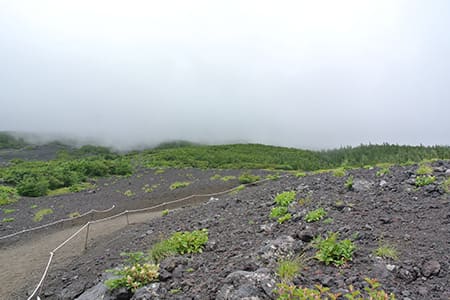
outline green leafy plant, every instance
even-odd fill
[[[289,221],[292,217],[291,213],[287,213],[277,219],[277,222],[280,224],[285,223],[283,222]]]
[[[35,213],[35,215],[33,219],[35,222],[39,222],[43,220],[44,216],[48,215],[53,213],[53,209],[49,208],[45,208],[47,209],[42,209]]]
[[[208,239],[208,229],[203,229],[201,230],[196,230],[191,232],[187,231],[183,232],[176,232],[172,234],[169,238],[161,241],[153,245],[148,254],[150,260],[155,263],[158,263],[164,259],[177,253],[182,255],[185,254],[197,253],[201,253],[205,244],[207,243]]]
[[[277,206],[273,208],[272,209],[270,215],[271,218],[275,219],[280,217],[288,213],[288,208],[284,206]]]
[[[345,183],[345,187],[349,190],[352,190],[353,188],[354,179],[352,175],[348,177]]]
[[[16,202],[19,198],[18,194],[16,189],[12,187],[1,185],[0,186],[0,206],[10,204]]]
[[[3,209],[3,213],[6,214],[10,214],[15,212],[17,210],[15,209]]]
[[[294,191],[287,191],[279,194],[275,197],[274,202],[279,206],[284,206],[286,207],[294,201],[295,201],[296,196],[296,192]]]
[[[183,182],[175,182],[170,185],[170,189],[173,190],[189,186],[191,183],[192,182],[185,181]]]
[[[240,175],[238,179],[241,184],[246,184],[255,182],[260,180],[260,176],[254,175],[248,172],[244,172],[244,173]]]
[[[166,209],[162,211],[162,216],[167,216],[169,213],[169,209]]]
[[[415,181],[415,185],[418,187],[425,186],[433,183],[437,180],[436,179],[434,176],[428,175],[423,175],[425,176],[420,176],[416,177]]]
[[[9,218],[3,218],[2,221],[3,223],[12,222],[16,219],[11,217]]]
[[[338,233],[329,232],[326,238],[319,236],[313,240],[312,246],[318,250],[314,257],[318,260],[325,263],[326,265],[333,264],[337,266],[343,265],[343,264],[352,259],[352,255],[356,248],[352,241],[348,239],[338,241]]]
[[[176,232],[171,236],[170,240],[173,245],[175,251],[180,254],[201,253],[203,250],[204,245],[208,242],[208,229],[203,229],[201,230],[195,230],[191,232],[185,231],[187,232]]]
[[[129,266],[125,266],[122,268],[110,271],[119,277],[107,280],[105,283],[109,289],[117,289],[123,287],[127,288],[133,292],[141,287],[146,285],[157,280],[159,276],[159,265],[152,264],[146,263],[135,263]]]
[[[29,207],[32,209],[34,209],[38,207],[36,204],[34,204]]]
[[[332,293],[329,288],[316,284],[314,288],[302,287],[284,282],[277,284],[277,288],[273,292],[278,295],[278,300],[335,300],[344,298],[348,300],[396,300],[394,293],[389,294],[383,290],[379,282],[375,279],[365,278],[365,281],[370,285],[360,290],[356,290],[353,286],[349,286],[349,291],[342,295],[341,293]]]
[[[155,175],[162,174],[165,172],[165,169],[159,168],[160,169],[156,169],[154,173]]]
[[[421,164],[416,171],[416,174],[419,175],[429,175],[433,174],[433,170],[432,167],[426,164]]]
[[[327,219],[323,220],[323,224],[332,224],[334,220],[332,219],[334,218],[325,218]]]
[[[318,209],[308,212],[306,216],[305,217],[305,221],[309,223],[318,221],[325,217],[327,214],[327,212],[322,208],[318,208]]]

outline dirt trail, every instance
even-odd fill
[[[49,258],[49,253],[83,226],[77,226],[71,228],[51,233],[47,235],[40,234],[21,243],[19,245],[15,244],[5,247],[0,250],[0,265],[3,269],[0,273],[0,295],[9,295],[5,299],[21,299],[14,293],[22,288],[25,282],[35,282],[34,286],[39,282]],[[56,252],[52,264],[52,268],[62,266],[76,256],[83,255],[86,235],[86,229],[83,230],[73,239]],[[91,242],[96,241],[117,231],[127,226],[127,221],[125,216],[121,216],[117,218],[103,222],[95,223],[90,225],[89,234],[88,247]],[[144,213],[130,214],[128,219],[130,223],[142,223],[161,215],[161,212],[148,212]]]

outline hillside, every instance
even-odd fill
[[[203,205],[169,212],[166,216],[150,220],[142,224],[135,224],[97,241],[80,256],[50,272],[42,294],[44,299],[100,299],[147,299],[246,299],[277,299],[277,290],[283,295],[300,293],[299,287],[305,288],[302,292],[318,293],[315,284],[328,288],[333,293],[348,294],[352,288],[363,292],[368,285],[366,278],[377,279],[382,287],[373,289],[395,294],[397,299],[447,299],[450,295],[447,288],[450,283],[448,241],[450,237],[448,229],[450,212],[449,181],[450,165],[448,161],[436,161],[430,165],[388,166],[381,168],[358,169],[341,172],[319,172],[305,176],[290,175],[245,188],[237,193],[213,198]],[[208,229],[208,239],[201,253],[179,255],[171,254],[167,257],[159,252],[158,282],[149,284],[133,293],[124,292],[107,292],[102,283],[109,275],[103,271],[127,264],[119,254],[140,251],[145,253],[159,242],[170,237],[175,232]],[[333,233],[338,233],[338,240],[345,240],[355,247],[334,257],[331,252],[318,253],[318,244]],[[287,191],[294,192],[295,196],[287,207],[283,220],[271,217],[275,207],[284,205],[274,203],[278,195]],[[322,208],[326,216],[311,217],[310,212]],[[433,178],[434,182],[424,182],[423,178]],[[284,299],[304,299],[292,296]]]

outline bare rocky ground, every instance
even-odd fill
[[[437,162],[433,164],[436,183],[416,189],[413,177],[418,166],[392,167],[390,173],[380,177],[376,175],[377,169],[368,170],[364,169],[349,171],[346,176],[339,178],[327,173],[297,178],[292,175],[247,188],[238,193],[219,197],[199,206],[171,211],[168,216],[150,220],[146,223],[133,225],[96,241],[83,254],[69,261],[63,266],[51,269],[41,294],[42,299],[128,299],[179,299],[276,299],[272,291],[279,280],[275,273],[277,262],[288,254],[303,255],[303,268],[293,282],[298,285],[309,287],[319,284],[329,287],[336,292],[344,292],[350,284],[358,288],[365,287],[364,277],[377,278],[387,292],[395,292],[397,299],[450,299],[450,198],[439,184],[448,177],[450,162]],[[169,258],[162,262],[159,282],[138,290],[135,295],[105,292],[102,282],[105,278],[104,270],[122,265],[121,252],[145,251],[162,238],[176,231],[193,230],[203,228],[209,229],[209,240],[203,253]],[[315,251],[308,243],[314,237],[331,231],[338,232],[342,238],[351,238],[357,247],[352,261],[341,267],[327,266],[312,258]],[[294,218],[280,225],[269,217],[275,196],[280,192],[296,190],[298,198],[308,199],[289,206]],[[377,258],[373,253],[381,241],[394,245],[398,251],[398,260]],[[303,219],[307,212],[323,206],[332,220],[307,223]],[[354,190],[348,190],[344,184],[350,174],[354,177]],[[23,292],[29,291],[33,284],[24,282]],[[210,182],[213,187],[217,182]]]

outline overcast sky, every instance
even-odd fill
[[[124,147],[137,144],[179,139],[213,143],[244,141],[317,149],[364,143],[437,144],[450,144],[450,1],[377,0],[331,1],[221,1],[79,0],[75,1],[47,0],[0,0],[0,130],[44,132],[98,138],[102,143]]]

